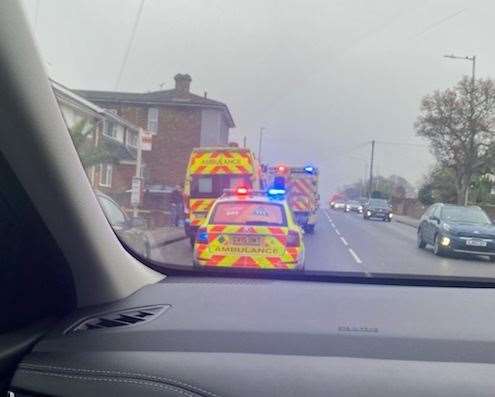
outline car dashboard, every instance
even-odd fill
[[[376,285],[252,279],[170,277],[161,282],[144,288],[123,300],[102,306],[83,309],[63,320],[33,348],[16,369],[11,389],[29,395],[86,396],[90,395],[149,396],[345,396],[492,396],[495,389],[495,324],[493,310],[495,291],[487,289]]]

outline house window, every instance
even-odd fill
[[[139,134],[128,131],[127,134],[127,143],[129,146],[136,147],[138,146],[138,135]]]
[[[100,165],[99,174],[99,182],[100,186],[111,187],[112,181],[112,174],[113,168],[112,164],[102,164]]]
[[[149,108],[148,111],[148,119],[147,130],[156,133],[158,132],[158,115],[159,113],[157,108]]]
[[[117,137],[117,131],[115,123],[111,122],[112,121],[106,121],[105,123],[104,134],[107,136],[115,138]]]

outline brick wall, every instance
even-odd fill
[[[148,179],[145,183],[152,184],[162,184],[171,186],[178,185],[183,186],[188,159],[193,148],[200,146],[201,124],[201,109],[190,109],[182,107],[164,106],[159,107],[158,132],[153,138],[152,152],[143,152],[143,161],[146,165]],[[130,122],[143,128],[147,128],[147,106],[133,105],[125,105],[113,103],[97,102],[102,107],[117,109],[119,115]]]
[[[121,193],[126,191],[130,189],[132,184],[132,178],[135,174],[136,169],[135,165],[129,164],[113,164],[112,181],[112,191],[116,193]]]
[[[144,153],[143,158],[147,166],[151,183],[156,183],[170,185],[183,185],[188,160],[193,148],[200,145],[201,119],[201,110],[173,107],[161,107],[159,111],[158,133],[153,138],[152,151]]]

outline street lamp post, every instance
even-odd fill
[[[476,66],[476,55],[470,56],[458,56],[451,54],[449,55],[444,55],[445,58],[457,59],[466,60],[472,62],[472,82],[474,85],[475,80]]]
[[[455,59],[466,60],[470,61],[472,64],[472,69],[471,84],[473,92],[474,92],[475,85],[475,81],[476,75],[475,77],[476,69],[476,55],[468,56],[457,56],[453,54],[449,54],[451,55],[444,55],[445,58]],[[464,200],[464,205],[468,205],[468,201],[470,185],[468,185],[466,189]],[[471,100],[471,108],[474,104],[472,98]]]
[[[263,133],[265,129],[265,127],[260,127],[259,138],[258,155],[258,160],[261,165],[261,157],[262,149]]]

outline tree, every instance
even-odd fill
[[[397,175],[392,175],[388,177],[385,177],[378,175],[373,178],[373,190],[371,196],[375,198],[388,198],[392,197],[403,198],[413,195],[415,191],[414,187],[404,178]],[[352,199],[358,198],[362,195],[365,195],[368,188],[368,181],[361,181],[348,185],[344,186],[343,190],[347,198]]]
[[[439,166],[435,166],[426,177],[418,192],[418,199],[425,205],[429,205],[435,202],[454,203],[457,199],[457,193],[455,185],[455,174],[452,169]]]
[[[428,206],[432,205],[435,201],[433,197],[433,189],[432,184],[428,183],[422,185],[418,191],[418,200],[423,204],[427,206]]]
[[[83,119],[76,123],[71,127],[69,127],[69,132],[76,150],[78,153],[82,164],[85,169],[97,165],[104,163],[113,163],[118,160],[106,149],[105,144],[95,145],[91,135],[95,132],[95,126],[90,126],[86,119]]]
[[[492,164],[495,152],[494,148],[495,98],[495,84],[491,79],[473,81],[465,76],[455,87],[442,91],[438,90],[422,99],[420,113],[415,124],[416,134],[428,139],[433,153],[442,168],[449,169],[453,172],[458,204],[467,204],[467,194],[472,178]]]
[[[474,178],[470,186],[470,192],[469,196],[470,202],[478,204],[493,204],[494,201],[493,196],[491,193],[492,184],[493,184],[488,175],[481,175],[481,176]]]

